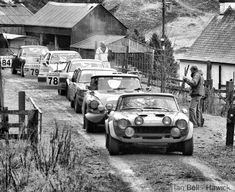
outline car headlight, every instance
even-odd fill
[[[186,129],[187,127],[187,121],[183,119],[180,119],[176,121],[176,126],[180,129]]]
[[[142,125],[144,123],[144,119],[140,116],[136,117],[134,121],[136,125]]]
[[[118,120],[117,124],[120,129],[126,129],[129,125],[129,121],[125,119],[122,119]]]
[[[162,123],[165,125],[170,125],[172,121],[170,117],[169,116],[165,116],[162,120]]]
[[[99,105],[99,102],[95,100],[90,101],[90,105],[89,103],[90,108],[95,109],[97,109]]]

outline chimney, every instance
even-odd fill
[[[230,7],[235,10],[235,0],[219,0],[220,6],[220,15],[223,15],[226,10]]]

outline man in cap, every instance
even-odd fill
[[[193,66],[190,68],[192,80],[191,78],[191,80],[186,77],[183,77],[183,80],[191,87],[191,91],[190,95],[191,97],[191,101],[189,109],[189,118],[190,120],[193,124],[194,128],[200,127],[202,123],[201,120],[200,115],[197,114],[201,114],[201,110],[200,103],[202,96],[204,96],[205,92],[204,87],[204,80],[202,75],[199,71],[197,67],[198,66]]]

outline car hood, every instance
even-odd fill
[[[114,105],[115,108],[116,104],[116,103],[120,95],[124,93],[126,93],[128,92],[124,90],[120,90],[116,91],[117,90],[108,91],[106,90],[102,91],[98,90],[100,91],[94,91],[94,96],[95,96],[101,101],[103,105],[107,105],[105,104],[110,103]],[[135,91],[128,91],[130,93]]]

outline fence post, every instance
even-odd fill
[[[19,111],[25,111],[25,93],[24,91],[20,91],[18,94],[19,98],[18,96],[19,102]],[[19,138],[22,136],[20,135],[25,133],[22,133],[26,130],[24,130],[25,122],[25,116],[24,114],[20,114],[19,117]]]
[[[38,143],[39,139],[39,135],[38,137],[39,131],[38,131],[39,111],[37,110],[33,110],[29,117],[27,131],[28,135],[28,139],[34,144]]]
[[[226,146],[233,146],[234,140],[234,126],[235,112],[235,108],[231,108],[228,110],[227,121],[227,126],[226,141]]]

